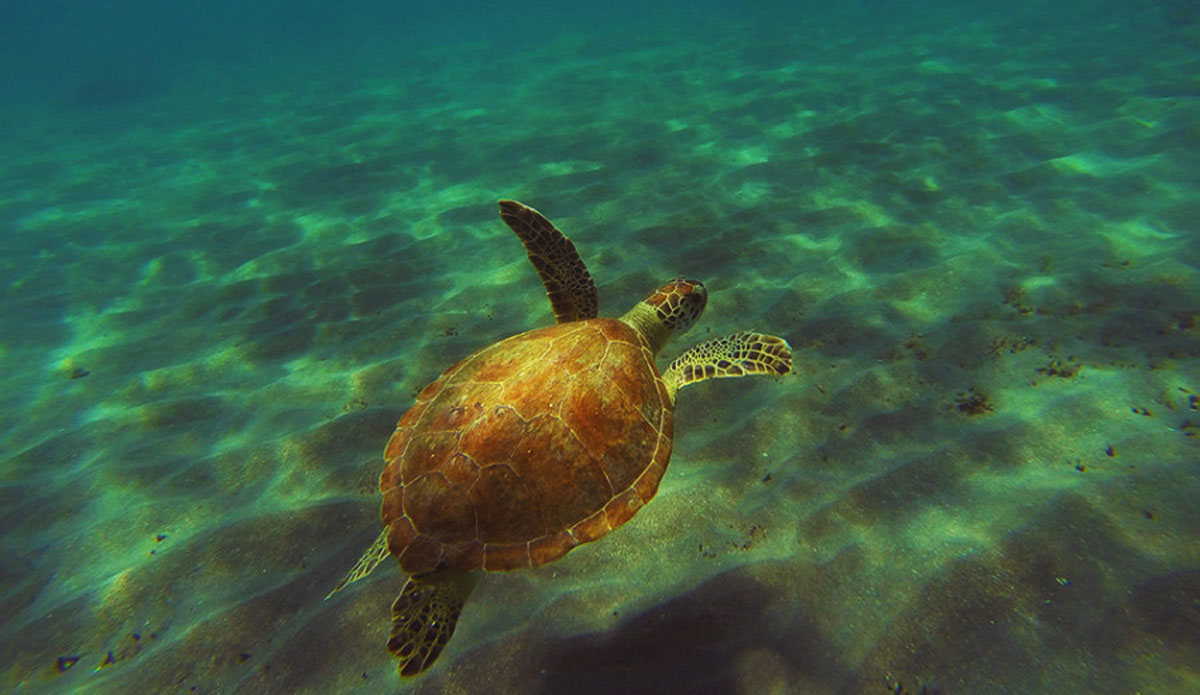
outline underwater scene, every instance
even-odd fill
[[[0,8],[0,366],[0,691],[19,694],[642,693],[785,695],[1197,694],[1200,685],[1200,9],[1190,2],[538,2],[88,2],[61,0]],[[644,405],[671,456],[587,415],[639,376],[609,359],[616,343],[589,342],[566,369],[606,374],[614,390],[559,380],[527,398],[583,413],[567,434],[602,448],[635,475],[654,469],[643,501],[598,533],[576,530],[553,562],[495,560],[471,591],[449,640],[452,600],[401,617],[442,633],[425,672],[402,677],[388,643],[406,572],[384,546],[376,570],[329,596],[381,532],[383,453],[401,417],[450,365],[517,333],[557,325],[542,277],[496,205],[504,199],[533,207],[575,243],[569,299],[588,298],[583,265],[594,281],[599,317],[620,318],[672,278],[694,278],[708,290],[705,314],[656,353],[671,390],[682,372],[667,366],[693,345],[750,330],[790,344],[790,372],[688,384],[671,404]],[[417,505],[411,479],[404,514],[450,567],[432,538],[439,514],[532,514],[561,539],[576,485],[542,496]],[[491,359],[559,377],[545,353],[503,344]],[[574,465],[576,447],[533,436],[544,472]],[[700,373],[724,357],[689,352]],[[576,303],[563,324],[595,315]],[[434,440],[425,419],[408,430]]]

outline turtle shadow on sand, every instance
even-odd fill
[[[544,668],[538,692],[583,695],[607,693],[727,693],[771,691],[772,684],[794,683],[798,677],[817,692],[834,692],[854,677],[851,669],[839,662],[837,650],[804,608],[796,609],[770,585],[751,575],[752,570],[740,569],[722,573],[687,593],[625,620],[610,631],[583,635],[547,645],[535,663],[527,665],[533,673]]]

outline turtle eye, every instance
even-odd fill
[[[684,332],[695,323],[705,308],[707,299],[706,291],[701,282],[680,278],[670,280],[643,301],[655,308],[659,320],[667,327],[678,332]]]

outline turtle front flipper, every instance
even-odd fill
[[[403,677],[414,676],[428,669],[438,657],[452,636],[464,603],[480,577],[479,571],[442,570],[419,576],[411,577],[392,606],[392,626],[387,648],[399,660],[398,673]]]
[[[791,367],[791,349],[785,339],[774,336],[751,332],[743,332],[702,343],[688,349],[670,364],[662,375],[673,402],[676,391],[685,385],[710,378],[737,377],[755,374],[781,375],[789,372]]]
[[[501,217],[521,240],[545,287],[558,323],[596,318],[598,310],[598,299],[594,281],[571,241],[542,215],[535,210],[516,201],[502,200],[499,204]]]
[[[354,566],[325,597],[326,600],[349,584],[370,574],[389,554],[387,540],[389,528],[385,527],[381,533],[359,559]]]

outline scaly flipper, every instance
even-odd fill
[[[402,677],[414,676],[428,669],[438,657],[452,636],[464,603],[477,582],[481,573],[477,571],[442,570],[410,578],[392,606],[392,626],[387,648],[399,661],[398,670]]]
[[[324,598],[329,599],[332,595],[349,584],[362,578],[369,574],[389,555],[387,541],[388,529],[386,526],[381,533],[359,559],[355,565]]]
[[[598,310],[598,300],[594,281],[571,241],[542,215],[535,210],[516,201],[502,200],[499,204],[501,217],[521,240],[545,287],[558,323],[595,318]]]
[[[790,347],[783,338],[752,332],[743,332],[699,344],[688,349],[670,364],[662,375],[673,402],[675,393],[685,385],[710,378],[735,377],[757,374],[781,375],[789,372],[791,365]]]

